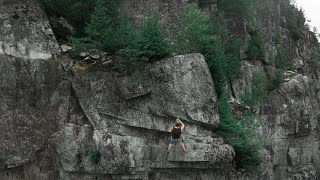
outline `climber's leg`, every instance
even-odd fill
[[[184,152],[187,152],[186,147],[184,143],[184,141],[185,139],[183,134],[181,134],[180,140],[179,140],[181,144],[182,148]]]
[[[187,152],[186,148],[184,143],[182,141],[181,145],[184,152]]]
[[[170,138],[167,152],[167,155],[171,149],[174,144],[175,146],[175,138],[174,140],[171,136]]]
[[[174,144],[169,143],[167,153],[169,153],[173,145]]]
[[[166,159],[167,159],[170,151],[173,145],[174,146],[176,144],[176,140],[171,137],[169,143],[166,155]]]

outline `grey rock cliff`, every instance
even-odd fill
[[[256,109],[256,117],[261,123],[261,131],[270,143],[260,151],[262,162],[257,172],[249,172],[235,169],[232,163],[235,154],[233,148],[214,132],[219,124],[219,116],[217,110],[217,98],[212,80],[203,56],[199,54],[192,54],[165,59],[151,64],[143,78],[122,76],[110,70],[103,71],[89,68],[85,70],[69,67],[71,59],[47,60],[60,51],[46,16],[37,3],[32,0],[0,0],[0,122],[0,179],[9,180],[43,180],[95,179],[192,180],[281,179],[320,179],[319,140],[319,106],[320,99],[319,72],[314,71],[309,67],[307,57],[314,45],[314,39],[311,33],[305,31],[304,38],[292,46],[295,53],[296,71],[277,89],[269,93],[265,105]],[[180,14],[187,1],[130,0],[126,6],[130,15],[137,24],[141,23],[150,9],[155,9],[159,14],[164,29],[167,33]],[[251,91],[251,79],[256,71],[268,76],[275,71],[267,59],[265,63],[242,61],[241,66],[242,75],[228,85],[228,90],[235,100],[240,101],[241,94]],[[181,118],[186,124],[185,136],[188,153],[184,154],[180,147],[175,147],[166,160],[165,156],[169,135],[168,128],[173,125],[177,117]],[[277,27],[281,9],[274,0],[274,17],[270,17],[263,21],[267,48],[276,51],[270,39],[273,26]],[[100,153],[97,163],[92,162],[91,157],[96,152]],[[202,7],[207,11],[217,10],[214,3],[207,7]],[[275,55],[270,53],[268,57]]]
[[[308,30],[303,31],[302,38],[297,41],[291,39],[287,29],[280,26],[280,20],[284,18],[280,15],[282,10],[278,1],[270,1],[273,13],[271,17],[264,17],[260,20],[263,27],[263,37],[267,51],[267,56],[263,63],[255,61],[251,62],[246,61],[242,61],[241,68],[241,74],[239,78],[230,83],[229,90],[231,96],[239,102],[241,99],[241,95],[251,91],[252,85],[251,80],[255,71],[267,77],[271,77],[275,72],[275,66],[271,63],[278,50],[275,44],[272,40],[274,33],[278,27],[288,46],[290,46],[289,51],[293,56],[294,68],[293,72],[285,72],[286,79],[281,83],[280,87],[268,93],[267,99],[262,107],[255,109],[256,118],[260,120],[261,126],[261,131],[269,142],[266,148],[266,153],[272,157],[272,169],[273,179],[320,179],[319,152],[319,84],[319,72],[312,70],[309,64],[310,55],[311,51],[315,48],[318,42],[313,33]]]
[[[168,172],[174,179],[176,169],[180,169],[182,176],[191,178],[201,176],[207,179],[223,170],[211,172],[212,168],[218,169],[229,164],[235,155],[231,146],[225,144],[223,140],[211,131],[219,125],[219,117],[217,111],[217,101],[212,80],[203,56],[199,54],[193,54],[165,59],[151,65],[149,69],[147,78],[134,80],[130,77],[120,77],[112,72],[74,70],[72,76],[59,61],[46,59],[59,52],[55,38],[50,36],[52,32],[45,16],[34,1],[27,2],[6,1],[1,10],[4,23],[1,36],[2,50],[0,54],[1,90],[1,133],[0,140],[0,179],[80,179],[84,178],[141,179],[150,179],[167,177]],[[173,125],[177,117],[181,118],[186,124],[185,138],[188,150],[187,154],[182,153],[180,147],[176,147],[166,160],[166,149],[169,136],[168,128]],[[99,151],[100,157],[96,165],[91,160],[91,156],[94,151]],[[193,170],[189,172],[184,171],[185,168]],[[23,17],[18,13],[27,13]],[[199,174],[204,171],[206,175]]]
[[[25,59],[46,59],[50,58],[54,54],[58,54],[60,51],[48,20],[46,15],[40,7],[36,0],[2,0],[0,3],[0,54],[3,54],[18,57]]]
[[[137,173],[141,175],[152,172],[156,169],[185,168],[204,168],[215,167],[219,164],[227,164],[234,158],[234,150],[228,145],[224,144],[222,139],[214,135],[212,131],[219,123],[216,104],[216,96],[214,92],[212,80],[202,54],[192,54],[163,60],[151,65],[149,73],[145,79],[140,79],[133,84],[128,85],[132,77],[118,77],[109,72],[94,72],[94,79],[90,81],[90,76],[80,73],[76,73],[72,85],[80,105],[88,119],[88,124],[92,129],[74,136],[70,137],[77,128],[82,132],[82,127],[68,125],[58,137],[57,147],[63,151],[61,155],[72,159],[61,159],[66,171],[75,172],[81,172],[77,163],[79,158],[77,154],[86,141],[79,140],[80,137],[84,137],[91,133],[95,147],[101,154],[101,161],[92,169],[87,169],[89,173],[116,174],[133,174]],[[184,134],[188,149],[188,153],[183,153],[180,147],[175,148],[168,158],[165,158],[167,145],[169,137],[168,129],[173,125],[177,117],[183,120],[187,126]],[[82,159],[83,167],[89,167],[93,164],[87,161],[89,154],[84,155]]]

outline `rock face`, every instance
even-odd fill
[[[272,152],[274,153],[273,160],[275,177],[276,176],[282,179],[316,179],[320,177],[319,170],[320,172],[319,165],[320,161],[319,156],[319,105],[319,94],[316,93],[320,90],[318,86],[319,82],[312,76],[298,74],[289,81],[281,85],[280,89],[271,93],[267,100],[267,104],[262,109],[260,113],[260,119],[266,136],[272,139]]]
[[[165,176],[160,172],[173,173],[176,168],[180,169],[189,168],[206,170],[230,163],[235,155],[231,146],[224,144],[222,139],[216,136],[211,131],[220,123],[216,110],[216,96],[214,92],[212,80],[202,55],[198,54],[180,56],[158,62],[150,68],[150,79],[143,79],[130,86],[124,82],[133,79],[122,77],[118,77],[110,72],[94,72],[95,74],[76,72],[72,85],[66,77],[62,67],[58,62],[41,60],[29,60],[1,55],[1,100],[1,127],[5,130],[1,132],[1,169],[5,171],[0,177],[6,179],[22,179],[69,178],[73,175],[78,174],[77,178],[82,178],[81,173],[106,175],[115,179],[158,177]],[[175,122],[175,116],[183,119],[186,124],[185,138],[189,153],[184,154],[179,147],[174,148],[169,157],[165,158],[169,134],[166,130]],[[94,164],[91,159],[93,151],[97,151],[101,154],[98,163]],[[30,167],[34,168],[17,173],[9,171],[17,167]],[[196,171],[185,176],[199,176]],[[66,175],[60,176],[59,168]],[[55,164],[61,163],[61,167]]]
[[[5,0],[0,2],[0,98],[0,180],[89,179],[194,180],[274,179],[278,180],[287,179],[297,180],[304,179],[320,179],[319,140],[319,117],[320,77],[319,72],[311,70],[306,58],[313,46],[311,34],[306,32],[304,38],[294,46],[298,71],[294,72],[279,88],[269,93],[264,106],[256,109],[256,117],[261,123],[261,130],[270,143],[266,148],[260,151],[262,162],[258,172],[236,171],[231,163],[235,155],[233,148],[225,143],[223,139],[214,133],[219,124],[219,116],[217,110],[217,98],[211,77],[203,56],[199,54],[192,54],[165,59],[151,64],[146,73],[138,77],[122,76],[111,70],[79,69],[59,60],[48,59],[59,52],[59,48],[46,17],[35,0]],[[150,8],[158,11],[165,30],[169,30],[187,1],[130,0],[126,7],[130,15],[137,23],[141,23]],[[251,79],[257,71],[269,77],[275,71],[266,59],[266,63],[241,61],[242,74],[227,86],[231,96],[239,102],[242,94],[251,90]],[[168,130],[175,122],[176,117],[182,119],[186,125],[184,135],[188,153],[184,154],[179,146],[175,147],[166,159],[166,150],[170,134]],[[264,25],[267,40],[273,27],[277,27],[277,21],[267,20]],[[202,7],[208,12],[216,10],[216,5],[211,3],[210,7]],[[273,49],[272,43],[267,42],[268,49]],[[273,20],[279,19],[279,14],[275,13]],[[280,11],[275,1],[275,8]]]
[[[145,79],[132,79],[135,77],[118,77],[109,72],[95,72],[91,75],[76,73],[72,86],[79,103],[85,114],[88,121],[83,127],[68,124],[57,137],[58,141],[57,145],[59,153],[62,157],[60,159],[65,170],[69,172],[80,172],[83,167],[88,173],[111,174],[122,174],[118,177],[143,177],[158,170],[174,168],[214,168],[218,164],[228,164],[234,158],[234,150],[228,145],[224,144],[222,139],[215,136],[211,131],[220,123],[217,115],[216,98],[213,87],[213,83],[202,54],[192,54],[163,60],[151,65],[149,73]],[[175,148],[166,160],[166,148],[169,136],[168,130],[174,123],[177,117],[183,120],[187,126],[184,134],[189,152],[185,155],[180,147]],[[89,161],[90,153],[79,153],[84,145],[88,147],[90,143],[93,150],[98,150],[101,154],[100,162],[95,166]],[[79,155],[82,160],[79,167]],[[91,142],[87,139],[91,135]]]
[[[58,54],[60,51],[46,15],[42,10],[36,0],[2,0],[0,3],[0,54],[8,55],[18,57],[25,59],[46,59],[50,58],[54,54]]]
[[[1,86],[1,117],[0,169],[0,179],[73,179],[90,178],[135,179],[174,178],[176,169],[181,170],[181,176],[190,177],[203,176],[204,179],[210,179],[220,171],[210,172],[212,168],[217,169],[230,163],[235,155],[232,147],[223,143],[223,139],[215,135],[212,131],[219,125],[219,117],[217,111],[217,98],[215,94],[213,82],[203,56],[199,54],[194,54],[165,59],[151,65],[145,79],[132,77],[124,77],[118,76],[112,72],[94,71],[74,71],[72,76],[59,61],[47,60],[51,55],[58,52],[58,46],[54,38],[47,36],[51,30],[42,11],[36,11],[39,7],[31,1],[27,7],[26,2],[7,1],[3,3],[7,8],[2,8],[2,17],[5,23],[2,30],[1,39],[3,44],[0,56]],[[179,146],[175,148],[165,159],[169,135],[168,128],[174,125],[177,116],[186,123],[185,140],[189,153],[184,154]],[[98,154],[96,163],[92,161],[94,153]],[[24,26],[21,21],[32,23],[28,26]],[[186,168],[195,170],[190,172],[182,171]],[[10,49],[11,45],[18,45],[18,48]],[[20,27],[24,27],[22,31],[16,32]],[[25,13],[25,17],[18,14]],[[199,175],[200,171],[206,175]]]
[[[308,61],[312,50],[316,46],[317,41],[313,34],[307,30],[303,32],[302,38],[296,42],[289,38],[288,29],[280,28],[280,30],[290,46],[290,52],[294,57],[294,72],[285,72],[286,79],[282,83],[279,88],[268,93],[267,99],[262,107],[256,109],[256,118],[260,120],[261,126],[261,131],[269,142],[266,148],[266,153],[272,156],[272,172],[273,176],[268,176],[277,179],[305,179],[312,180],[320,178],[319,139],[319,73],[310,66]],[[229,91],[231,96],[240,102],[241,96],[246,92],[250,92],[252,87],[251,79],[256,71],[266,77],[270,77],[276,72],[271,62],[277,50],[275,45],[272,41],[273,31],[280,26],[280,21],[285,17],[281,17],[281,8],[278,1],[270,1],[273,8],[273,17],[265,17],[261,20],[263,27],[263,37],[268,54],[263,63],[257,62],[242,61],[241,66],[241,74],[239,78],[230,83]]]
[[[163,29],[169,37],[171,35],[170,31],[173,29],[171,29],[180,16],[182,10],[188,2],[188,0],[165,1],[159,0],[154,0],[150,1],[146,0],[128,0],[125,4],[124,11],[126,11],[133,21],[135,25],[140,26],[144,21],[150,14],[150,12],[154,12],[159,18],[163,28]]]

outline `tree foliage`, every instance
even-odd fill
[[[140,69],[145,67],[147,63],[153,62],[167,57],[171,55],[171,49],[168,43],[165,39],[161,31],[159,20],[155,16],[151,16],[146,20],[141,28],[140,32],[137,33],[135,39],[131,42],[127,48],[118,51],[117,54],[123,57],[125,61],[123,65],[123,69],[132,73],[133,72]]]
[[[293,57],[288,48],[289,47],[286,47],[284,43],[282,43],[278,45],[277,49],[277,53],[274,60],[275,66],[276,68],[284,70],[292,70],[293,68]]]
[[[202,53],[205,57],[213,79],[219,98],[220,127],[218,129],[219,133],[234,147],[236,154],[236,163],[238,167],[244,167],[252,169],[258,165],[260,161],[258,154],[258,151],[261,147],[253,117],[249,114],[239,122],[233,117],[231,108],[224,95],[224,89],[228,81],[230,81],[237,77],[240,70],[240,39],[232,36],[229,32],[225,23],[223,13],[210,17],[201,12],[195,5],[190,5],[184,12],[181,19],[177,24],[176,33],[175,51],[182,54],[197,52]]]
[[[180,54],[193,53],[195,52],[202,53],[205,57],[213,78],[218,94],[221,95],[225,86],[227,81],[235,78],[239,74],[240,60],[239,53],[240,41],[229,33],[224,21],[224,17],[223,13],[210,17],[205,14],[193,4],[186,8],[181,19],[177,24],[176,31],[175,51]]]
[[[277,69],[276,71],[269,81],[267,87],[268,91],[271,91],[277,89],[283,81],[284,79],[283,71],[284,73],[284,71],[280,69]]]
[[[255,0],[220,0],[218,5],[219,5],[218,9],[222,11],[227,15],[225,16],[237,18],[241,20],[246,20],[249,22],[253,22],[253,18],[255,17],[255,10],[257,5],[257,1]]]
[[[258,166],[260,164],[261,160],[259,156],[259,151],[262,147],[262,136],[257,130],[259,126],[255,120],[251,113],[247,112],[243,118],[239,120],[233,117],[232,112],[232,108],[228,102],[226,97],[222,97],[219,102],[220,125],[217,132],[225,138],[227,142],[231,144],[234,148],[236,154],[235,159],[236,166],[240,168],[245,168],[251,170],[255,170]]]
[[[312,51],[310,60],[309,61],[310,67],[314,69],[312,70],[319,70],[320,68],[320,50],[318,49],[316,49]]]
[[[101,153],[99,151],[95,150],[96,151],[92,151],[90,157],[90,159],[93,164],[97,164],[99,162],[101,155]]]
[[[251,83],[251,91],[244,94],[241,98],[243,105],[251,107],[256,107],[262,105],[267,95],[268,85],[268,80],[264,73],[256,72],[254,74],[253,72]]]
[[[120,6],[120,3],[114,4],[109,1],[101,0],[97,0],[96,5],[93,12],[91,16],[90,22],[85,28],[84,36],[79,38],[71,38],[71,41],[74,47],[74,52],[78,53],[82,51],[98,54],[104,51],[114,53],[118,50],[128,45],[132,40],[134,35],[133,30],[130,23],[128,19],[125,15],[120,15],[117,10]]]
[[[90,22],[90,16],[92,12],[95,5],[95,0],[40,0],[40,1],[49,15],[52,15],[60,17],[61,16],[67,19],[69,23],[71,23],[78,31],[82,31],[86,23]]]
[[[281,17],[282,15],[285,19],[286,20],[282,21],[282,26],[288,29],[292,38],[296,41],[302,38],[303,36],[303,32],[306,28],[305,23],[305,19],[303,11],[298,9],[295,5],[291,4],[290,1],[291,0],[287,0],[283,1],[280,1],[281,7]]]
[[[260,30],[254,30],[249,33],[251,36],[251,41],[250,39],[248,49],[246,53],[248,57],[248,60],[262,60],[265,56],[265,50],[263,44],[262,37],[260,33]]]

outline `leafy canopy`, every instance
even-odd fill
[[[127,48],[119,50],[117,54],[123,57],[125,61],[123,65],[123,69],[127,71],[132,73],[135,71],[139,71],[145,68],[146,64],[158,60],[165,58],[171,55],[171,48],[168,43],[165,39],[161,31],[159,20],[154,16],[150,16],[144,23],[140,31],[136,35],[134,39]]]
[[[224,15],[223,13],[210,17],[202,12],[194,3],[185,9],[181,19],[177,24],[177,27],[175,28],[176,40],[174,47],[175,51],[179,54],[193,53],[195,52],[202,53],[205,57],[213,78],[219,96],[221,94],[227,81],[235,78],[238,74],[240,70],[240,58],[239,56],[240,40],[232,36],[229,32],[224,21]]]
[[[74,51],[77,53],[84,51],[96,54],[103,52],[107,52],[114,53],[118,50],[127,46],[134,37],[134,33],[131,25],[127,17],[118,13],[117,13],[120,6],[119,4],[115,4],[111,2],[103,0],[97,0],[96,5],[93,12],[91,16],[90,22],[85,28],[85,33],[84,37],[78,38],[71,38],[71,41],[74,47]]]

